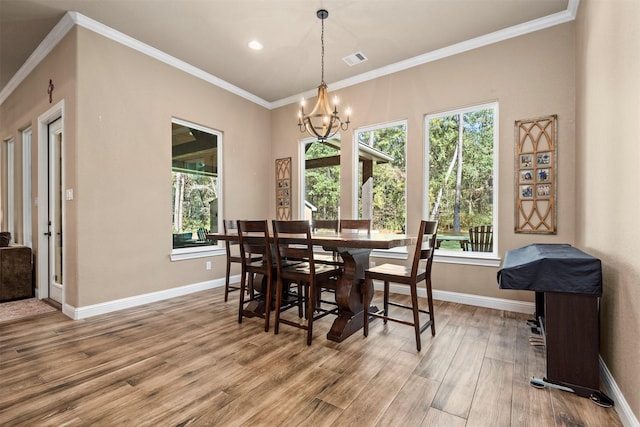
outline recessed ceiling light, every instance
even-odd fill
[[[264,47],[263,46],[260,42],[256,40],[253,40],[248,43],[248,45],[249,47],[254,50],[260,50]]]

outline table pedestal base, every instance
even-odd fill
[[[327,335],[327,339],[338,342],[341,342],[359,330],[363,328],[364,322],[364,308],[362,302],[362,292],[361,288],[364,281],[364,271],[369,265],[369,257],[371,250],[367,249],[337,248],[343,260],[344,264],[343,273],[338,284],[336,292],[336,302],[339,309],[339,313],[332,326],[330,331]],[[369,295],[373,296],[372,290]]]

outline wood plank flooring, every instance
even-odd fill
[[[545,376],[544,350],[530,346],[526,315],[435,301],[436,337],[424,332],[422,352],[416,352],[412,328],[375,319],[366,340],[359,332],[340,344],[325,340],[332,318],[325,318],[314,324],[314,341],[310,347],[305,344],[305,331],[281,325],[279,335],[264,332],[262,319],[248,318],[237,324],[237,291],[226,304],[220,288],[79,321],[72,321],[60,313],[0,324],[0,426],[451,426],[622,426],[616,411],[599,407],[587,400],[565,392],[535,389],[528,385],[530,376]]]

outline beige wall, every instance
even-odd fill
[[[176,117],[218,130],[223,132],[223,217],[261,218],[268,215],[272,198],[267,196],[273,172],[268,136],[270,132],[270,112],[266,109],[83,28],[76,26],[0,107],[0,133],[3,140],[13,136],[19,141],[19,129],[34,124],[33,147],[33,189],[37,193],[37,117],[50,108],[46,91],[49,78],[53,79],[55,86],[53,103],[65,100],[65,120],[66,188],[74,189],[74,200],[66,202],[65,243],[67,252],[65,267],[65,302],[74,307],[81,307],[224,277],[224,256],[171,262],[172,235],[171,208],[171,118]],[[205,261],[213,261],[213,271],[205,271]],[[16,182],[21,182],[21,171],[16,171]],[[16,154],[20,156],[22,146],[16,145]],[[40,195],[41,203],[46,203],[46,195]],[[34,211],[34,224],[38,214]]]
[[[423,210],[424,115],[497,100],[499,104],[499,166],[498,249],[501,256],[508,250],[532,243],[574,243],[574,191],[574,24],[566,24],[427,64],[338,91],[339,98],[353,109],[351,129],[341,135],[342,141],[351,141],[353,128],[398,120],[408,120],[407,208],[408,230],[416,230],[420,219],[426,216]],[[519,119],[533,118],[550,114],[558,114],[558,235],[514,234],[514,122]],[[532,301],[531,292],[499,291],[496,281],[497,268],[437,263],[434,268],[433,281],[435,289],[492,297]],[[272,127],[273,157],[292,157],[294,173],[294,203],[297,208],[298,158],[297,152],[300,135],[296,125],[296,105],[289,105],[273,111]],[[351,165],[353,161],[353,144],[342,144],[341,160],[342,216],[351,216]]]
[[[604,278],[604,292],[601,301],[601,354],[636,417],[640,417],[640,315],[640,265],[638,246],[640,239],[640,232],[637,226],[640,203],[638,188],[640,181],[640,146],[637,135],[640,116],[640,1],[616,1],[614,8],[609,1],[582,0],[577,21],[577,114],[576,127],[577,199],[576,232],[578,245],[602,259]]]
[[[176,117],[223,132],[223,217],[266,217],[271,199],[267,197],[268,181],[264,178],[272,175],[271,149],[266,135],[270,134],[270,112],[266,109],[85,29],[80,29],[78,40],[78,133],[76,197],[77,213],[77,231],[78,305],[83,306],[224,277],[224,256],[213,257],[213,273],[204,269],[207,258],[169,262],[172,243],[171,202],[171,118]]]
[[[15,155],[17,166],[15,170],[15,202],[16,210],[14,214],[16,221],[14,225],[16,242],[23,243],[22,218],[22,141],[21,130],[32,125],[32,193],[34,198],[38,197],[38,205],[31,200],[32,210],[34,255],[39,256],[37,237],[45,230],[38,230],[37,220],[39,207],[45,209],[47,201],[46,194],[41,197],[37,195],[38,170],[37,161],[39,132],[37,118],[64,99],[66,114],[64,136],[70,156],[73,157],[75,142],[76,78],[76,49],[77,31],[73,28],[69,33],[52,51],[27,77],[0,106],[0,139],[5,140],[13,137],[15,141]],[[50,79],[54,86],[51,104],[47,91]],[[68,271],[70,276],[76,275],[74,271]],[[6,230],[6,223],[1,226]],[[7,185],[3,178],[3,186]],[[69,227],[73,228],[73,221]],[[3,165],[6,159],[2,159]]]

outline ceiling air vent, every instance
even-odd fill
[[[357,52],[355,53],[347,56],[343,58],[343,61],[349,65],[349,66],[353,66],[359,64],[368,60],[368,58],[361,52]]]

